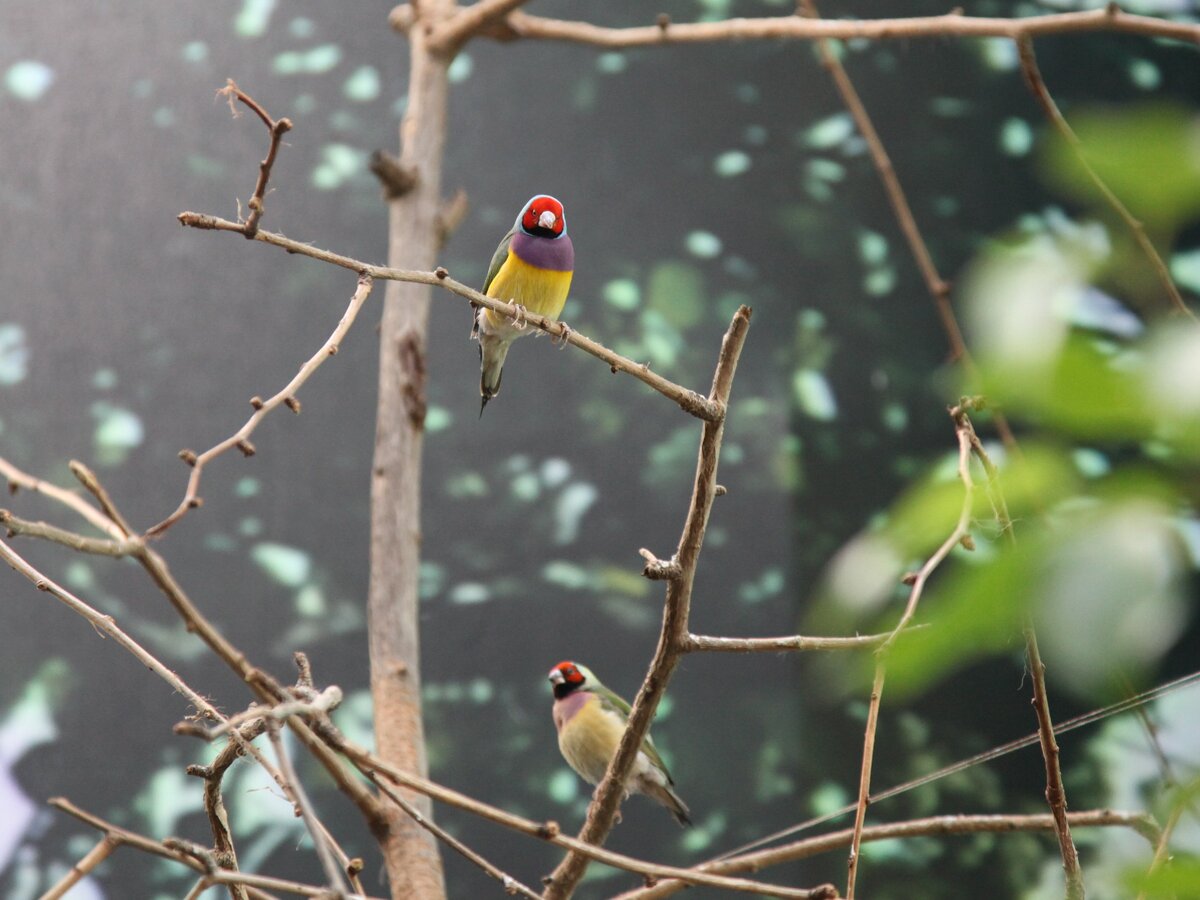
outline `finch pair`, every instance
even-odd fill
[[[528,311],[556,320],[565,305],[574,269],[573,244],[568,236],[562,203],[549,195],[536,195],[526,204],[494,253],[481,291],[488,297],[513,303]],[[565,660],[549,672],[554,697],[553,712],[560,750],[571,768],[591,785],[600,783],[624,733],[630,709],[627,703],[603,685],[585,666]],[[480,414],[500,388],[505,359],[512,342],[527,332],[523,322],[481,307],[477,309],[471,335],[481,345]],[[673,788],[673,780],[649,736],[642,741],[626,791],[645,794],[668,809],[681,825],[690,825],[689,810]]]

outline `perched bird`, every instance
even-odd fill
[[[630,706],[600,682],[586,666],[568,660],[555,666],[548,674],[554,695],[553,714],[560,750],[571,768],[588,783],[597,784],[602,780],[610,761],[615,754],[627,723]],[[673,789],[674,782],[648,734],[637,755],[625,793],[634,792],[645,794],[667,808],[682,827],[691,824],[688,807]]]
[[[501,241],[491,261],[482,290],[486,296],[518,305],[526,311],[555,319],[560,315],[567,297],[573,274],[574,254],[571,240],[568,236],[562,203],[549,195],[537,195],[526,203],[511,229]],[[511,342],[528,332],[526,322],[494,313],[485,307],[476,308],[471,337],[480,343],[481,377],[480,381],[481,403],[480,412],[499,391],[505,359]]]

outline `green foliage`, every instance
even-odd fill
[[[1071,114],[1071,124],[1081,142],[1088,163],[1112,191],[1155,232],[1172,232],[1200,214],[1200,156],[1196,152],[1198,129],[1193,110],[1170,104],[1147,104],[1115,109],[1093,109]],[[1079,164],[1072,146],[1059,137],[1048,143],[1041,161],[1046,178],[1064,193],[1093,208],[1103,209],[1105,202],[1094,183]]]

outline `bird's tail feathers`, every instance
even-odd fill
[[[691,826],[690,811],[686,804],[670,786],[647,781],[644,785],[646,793],[669,810],[681,827]]]
[[[481,374],[480,378],[481,412],[488,402],[499,393],[503,372],[503,368],[509,346],[509,342],[496,340],[489,340],[487,334],[480,334]]]

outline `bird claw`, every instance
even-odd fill
[[[513,327],[519,330],[525,330],[530,324],[527,318],[528,310],[522,305],[510,300],[510,305],[514,311],[514,315],[512,318]]]
[[[560,350],[566,347],[569,342],[570,335],[573,333],[573,329],[565,322],[559,322],[561,330],[559,334],[551,339],[557,345]]]

